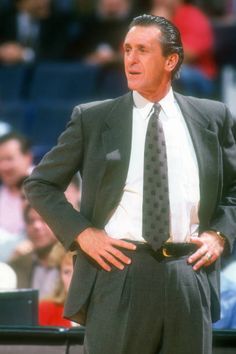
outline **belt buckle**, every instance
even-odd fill
[[[162,251],[163,256],[169,258],[167,257],[172,257],[172,255],[170,255],[165,247],[164,248],[163,246]]]

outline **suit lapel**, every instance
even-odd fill
[[[103,174],[101,179],[96,198],[93,216],[96,223],[103,227],[109,215],[120,199],[126,179],[128,170],[131,147],[132,125],[132,109],[133,105],[132,94],[130,93],[116,100],[111,110],[106,117],[105,122],[104,129],[102,133],[102,138],[105,155],[105,162],[103,170]],[[101,204],[102,200],[106,202],[102,206]]]
[[[112,210],[116,207],[120,199],[126,179],[129,163],[131,147],[132,125],[132,109],[133,105],[132,94],[130,93],[116,100],[113,107],[106,117],[104,128],[102,135],[105,154],[105,161],[102,176],[96,197],[93,219],[98,226],[103,227]],[[214,211],[220,191],[220,159],[218,141],[216,134],[209,128],[209,119],[198,108],[194,100],[176,93],[175,96],[184,117],[192,139],[198,163],[200,182],[200,199],[199,216],[202,229],[207,227]]]
[[[200,229],[207,228],[215,208],[220,189],[220,159],[218,141],[216,134],[208,128],[210,124],[207,116],[204,115],[198,108],[194,101],[184,96],[178,94],[174,94],[185,119],[194,146],[199,168],[200,190],[200,205],[199,209]]]

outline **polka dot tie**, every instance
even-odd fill
[[[165,138],[161,122],[159,118],[161,107],[157,102],[153,108],[153,112],[150,118],[147,129],[145,145],[144,164],[143,198],[143,236],[155,251],[156,250],[163,245],[161,244],[169,238],[169,205],[168,184],[167,161]]]

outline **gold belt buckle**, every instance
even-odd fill
[[[168,252],[166,248],[163,248],[162,251],[163,256],[166,257],[171,257],[171,256]]]

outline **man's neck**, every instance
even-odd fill
[[[165,97],[168,93],[171,87],[171,85],[169,85],[164,88],[165,89],[158,90],[154,92],[150,92],[146,91],[139,92],[139,94],[149,101],[155,103],[153,102],[158,102]]]
[[[52,249],[54,245],[54,243],[43,248],[36,250],[35,251],[37,258],[38,263],[43,266],[47,267],[51,265],[50,262],[50,254]]]
[[[159,102],[165,97],[168,95],[171,89],[171,87],[169,87],[167,91],[166,89],[166,92],[161,94],[155,93],[152,95],[146,95],[140,92],[136,91],[136,92],[146,100],[150,102],[156,103],[154,102]]]

